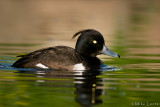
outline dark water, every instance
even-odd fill
[[[101,2],[95,1],[91,3],[90,1],[82,2],[73,2],[74,5],[67,4],[70,8],[65,7],[66,2],[56,2],[56,4],[50,1],[46,2],[44,5],[42,1],[40,3],[36,4],[36,2],[21,2],[17,1],[12,4],[8,1],[3,4],[9,5],[14,9],[7,10],[7,15],[11,11],[17,11],[18,9],[19,14],[25,10],[27,19],[33,20],[29,24],[21,23],[23,28],[11,25],[9,29],[10,32],[3,30],[0,37],[0,103],[0,107],[78,107],[85,106],[89,107],[94,105],[96,107],[128,107],[132,106],[135,107],[139,106],[144,107],[160,107],[160,37],[159,27],[160,21],[159,6],[157,0],[149,1],[141,1],[128,2],[124,0],[122,3],[113,1],[105,1]],[[106,65],[112,66],[116,69],[106,69],[102,72],[95,71],[81,72],[57,71],[34,71],[31,69],[17,69],[10,67],[17,59],[17,55],[25,54],[37,49],[45,47],[63,44],[74,47],[75,41],[70,39],[76,31],[86,28],[99,28],[104,36],[107,45],[114,51],[121,55],[121,59],[104,56],[100,57]],[[35,4],[41,6],[43,11],[39,22],[34,23],[33,19],[36,21],[37,14],[31,17],[28,16],[37,12],[41,8],[37,7],[33,8]],[[34,31],[33,35],[24,32],[30,32],[29,26],[33,26],[35,23],[35,27],[42,28]],[[65,6],[64,7],[59,14],[54,11],[50,11],[62,5]],[[90,13],[94,9],[97,4],[101,5],[101,8],[97,8],[94,10],[95,14]],[[15,14],[12,20],[8,15],[9,20],[15,22],[17,17]],[[32,6],[33,11],[27,11],[27,5]],[[20,6],[24,6],[25,9],[20,10]],[[25,22],[25,16],[20,21]],[[18,72],[18,70],[24,70],[24,73]],[[78,11],[82,15],[76,14]],[[83,5],[83,9],[79,8]],[[109,27],[110,26],[109,30],[105,30]],[[86,7],[90,5],[90,8]],[[65,12],[68,15],[64,15]],[[46,10],[45,6],[48,7]],[[0,26],[4,29],[5,27]],[[84,9],[89,9],[88,11]],[[52,12],[55,13],[51,15]],[[22,31],[18,34],[16,33]],[[57,7],[53,7],[57,5]],[[19,29],[21,30],[14,30]]]

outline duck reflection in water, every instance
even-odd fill
[[[98,87],[102,87],[103,86],[102,82],[102,78],[97,78],[96,75],[97,75],[101,72],[97,71],[88,71],[87,73],[85,72],[86,73],[85,76],[81,77],[75,77],[75,89],[76,87],[75,93],[76,97],[75,98],[76,102],[77,102],[81,105],[89,107],[93,105],[99,104],[102,103],[102,99],[99,97],[101,96],[103,92],[102,88],[98,88]],[[94,73],[94,74],[91,73],[95,72]]]
[[[66,86],[58,85],[57,83],[61,83],[64,82],[66,84],[72,84],[74,81],[74,86],[72,86],[76,89],[74,91],[75,97],[75,101],[79,104],[85,107],[86,106],[90,107],[90,106],[102,103],[102,99],[99,97],[102,95],[103,91],[101,87],[103,87],[102,80],[102,78],[97,78],[96,76],[100,74],[102,72],[98,71],[77,71],[73,72],[65,71],[60,72],[58,71],[25,71],[21,72],[20,70],[19,74],[23,73],[27,73],[27,74],[31,73],[32,74],[36,74],[35,77],[40,79],[36,79],[36,81],[38,84],[38,86],[53,87],[59,87],[64,89],[66,89],[62,87],[68,87],[68,85]],[[65,79],[75,79],[72,81],[68,81]],[[47,84],[44,84],[44,82],[47,82]],[[48,84],[48,82],[50,83],[52,84]],[[19,76],[21,76],[20,74]],[[24,76],[23,74],[22,76]],[[46,79],[43,79],[44,78]],[[66,80],[63,80],[64,79]],[[56,82],[56,85],[55,83]],[[36,85],[37,87],[37,84]],[[69,86],[70,88],[70,85]]]

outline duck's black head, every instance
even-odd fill
[[[102,34],[99,32],[93,29],[86,29],[88,30],[83,30],[78,32],[75,34],[74,34],[73,38],[74,38],[78,35],[79,35],[76,45],[75,50],[82,55],[89,57],[95,57],[100,54],[105,54],[110,56],[119,57],[119,55],[109,50],[105,45],[104,39]]]
[[[77,36],[78,35],[80,35],[78,38],[75,49],[76,49],[77,52],[83,55],[88,56],[94,57],[98,55],[103,48],[104,43],[104,39],[102,35],[102,34],[95,30],[91,29],[86,29],[88,30],[83,30],[76,33],[73,37],[73,38]]]

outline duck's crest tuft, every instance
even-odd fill
[[[97,31],[93,29],[84,29],[86,30],[82,30],[78,32],[73,35],[72,39],[79,35],[81,35],[83,33],[90,31]]]

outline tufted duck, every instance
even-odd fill
[[[108,49],[104,42],[104,39],[101,33],[93,29],[86,29],[88,30],[83,30],[76,33],[73,37],[74,38],[79,35],[75,48],[75,49],[65,46],[59,46],[51,47],[43,49],[38,50],[30,53],[26,55],[22,55],[19,57],[23,57],[18,60],[12,65],[13,67],[22,68],[36,68],[45,69],[64,70],[98,70],[103,62],[99,59],[96,56],[100,54],[103,54],[115,57],[119,57],[121,56],[117,54]]]

